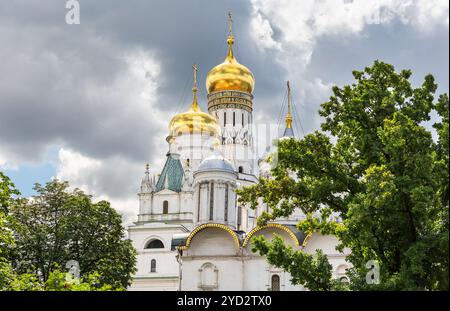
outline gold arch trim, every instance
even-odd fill
[[[272,223],[270,223],[263,226],[258,226],[251,230],[246,237],[243,242],[243,247],[246,247],[252,236],[257,232],[267,228],[277,228],[283,230],[288,233],[288,234],[294,241],[297,246],[300,246],[298,239],[292,231],[292,230],[287,227],[280,224]],[[309,239],[310,235],[308,235],[302,244],[302,246],[305,246],[308,239]]]
[[[191,232],[186,241],[186,245],[184,246],[179,247],[179,249],[183,250],[187,250],[190,246],[190,244],[194,236],[199,232],[207,228],[218,228],[224,230],[229,233],[232,237],[238,249],[240,248],[240,242],[236,233],[226,225],[215,223],[206,223],[208,224],[203,224],[197,227]]]

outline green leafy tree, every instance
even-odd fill
[[[14,185],[8,177],[0,171],[0,290],[6,289],[13,278],[13,273],[12,268],[8,259],[8,250],[13,246],[14,242],[13,238],[12,233],[7,227],[7,215],[9,208],[13,201],[15,195],[19,195],[19,192],[16,190]]]
[[[114,289],[124,288],[128,285],[135,270],[136,254],[130,240],[124,238],[124,230],[121,217],[106,201],[93,202],[90,196],[77,189],[69,191],[67,182],[61,182],[54,180],[43,186],[36,184],[34,188],[38,194],[30,199],[20,199],[11,208],[11,226],[16,242],[10,256],[15,272],[19,274],[36,274],[41,282],[47,282],[57,266],[64,267],[67,262],[71,260],[77,261],[83,278],[93,273],[97,273],[99,285],[110,285]]]
[[[14,199],[14,196],[16,196],[20,195],[19,191],[15,188],[15,185],[11,182],[10,178],[0,171],[0,211],[1,211],[5,214],[6,214]]]
[[[10,284],[8,289],[14,291],[109,291],[113,290],[113,286],[106,284],[102,284],[100,274],[97,272],[92,272],[86,275],[82,278],[76,278],[67,273],[55,267],[55,270],[51,271],[48,278],[45,282],[39,278],[36,274],[23,274],[16,276]],[[117,290],[122,290],[122,288],[118,288]]]
[[[351,279],[349,289],[448,290],[448,219],[449,197],[448,178],[449,138],[448,134],[449,114],[448,97],[445,93],[435,101],[436,84],[432,75],[427,75],[420,87],[413,88],[409,80],[412,74],[410,70],[395,71],[392,65],[376,60],[373,65],[361,71],[353,71],[355,82],[351,85],[333,88],[333,94],[328,101],[321,105],[320,114],[324,119],[320,131],[307,135],[302,140],[289,139],[280,141],[278,148],[278,162],[269,179],[261,178],[258,184],[245,188],[239,192],[241,201],[255,208],[261,200],[269,205],[271,212],[263,214],[259,220],[260,225],[281,216],[289,216],[296,207],[302,209],[308,217],[300,222],[297,226],[306,233],[318,232],[335,235],[340,240],[339,251],[346,247],[352,251],[348,258],[353,267],[348,273]],[[269,242],[259,238],[254,241],[254,249],[267,256],[269,262],[290,272],[295,284],[302,284],[316,290],[341,289],[328,272],[331,268],[321,254],[309,255],[293,251],[277,239]],[[366,263],[370,260],[376,260],[380,266],[380,283],[368,285],[365,281],[367,272]],[[433,109],[441,120],[434,124],[439,139],[433,140],[431,132],[422,125],[429,120]],[[336,221],[331,215],[340,214],[341,221]]]

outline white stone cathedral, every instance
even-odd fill
[[[295,249],[311,253],[320,248],[327,256],[333,267],[334,277],[345,281],[345,269],[349,267],[345,259],[347,252],[340,253],[335,250],[338,241],[332,236],[324,236],[319,233],[308,236],[294,226],[305,216],[299,209],[288,218],[279,219],[264,226],[257,226],[257,217],[264,211],[270,211],[263,202],[255,211],[238,203],[236,189],[257,183],[258,176],[269,177],[271,164],[267,156],[276,152],[276,145],[268,146],[269,152],[256,161],[252,111],[253,103],[254,78],[251,71],[237,61],[233,53],[234,38],[232,34],[230,17],[230,32],[228,38],[228,51],[224,62],[213,68],[207,75],[206,84],[208,95],[208,113],[201,110],[197,100],[196,69],[194,64],[194,82],[192,103],[187,111],[174,116],[169,124],[167,161],[159,175],[151,174],[147,165],[139,193],[139,212],[137,221],[128,228],[130,238],[137,251],[137,271],[128,290],[174,290],[193,291],[202,290],[265,291],[308,290],[300,286],[291,285],[289,274],[268,264],[265,258],[251,251],[251,238],[260,234],[271,240],[274,233],[279,235]],[[288,108],[284,133],[280,139],[295,138],[292,126],[289,84],[288,87]]]

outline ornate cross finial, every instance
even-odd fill
[[[146,163],[145,168],[146,173],[149,172],[149,163]]]
[[[286,128],[292,128],[292,124],[291,107],[291,95],[290,84],[288,80],[287,82],[287,89],[288,93],[287,95],[288,105],[288,109],[287,114],[285,120],[286,124]]]
[[[288,98],[288,113],[290,116],[291,110],[291,104],[290,99],[291,95],[290,84],[288,80],[287,82]]]
[[[232,13],[231,10],[228,14],[229,20],[229,34],[231,37],[232,33]]]
[[[230,60],[234,59],[234,57],[233,53],[232,46],[234,43],[234,38],[232,34],[232,13],[230,12],[228,13],[229,21],[229,34],[227,39],[228,47],[227,58]]]
[[[192,90],[193,94],[193,98],[191,108],[192,109],[196,110],[199,109],[197,99],[197,73],[198,69],[195,63],[194,63],[192,67],[193,69],[193,86]]]
[[[192,67],[193,69],[193,83],[194,85],[193,87],[196,91],[197,89],[197,73],[198,69],[195,63],[194,63]]]

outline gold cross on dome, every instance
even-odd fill
[[[194,63],[192,67],[193,67],[193,76],[194,84],[194,88],[196,88],[197,84],[197,73],[198,69],[195,63]]]
[[[232,12],[230,12],[228,13],[229,21],[229,33],[231,36],[232,32]]]

